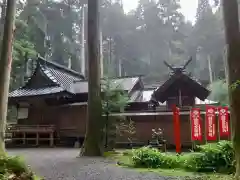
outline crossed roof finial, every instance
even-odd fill
[[[192,60],[192,57],[190,57],[190,59],[183,65],[185,66],[175,67],[174,67],[165,61],[164,62],[165,65],[170,68],[173,72],[174,73],[179,73],[183,72]]]

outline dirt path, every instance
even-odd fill
[[[19,155],[25,158],[26,161],[36,173],[47,180],[170,180],[170,178],[162,177],[157,174],[153,173],[144,173],[131,170],[123,168],[117,167],[114,162],[101,158],[76,158],[80,150],[74,149],[9,149],[8,151],[9,155]]]

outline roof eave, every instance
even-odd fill
[[[55,96],[59,94],[63,94],[66,93],[64,94],[69,95],[71,96],[76,95],[72,93],[65,90],[55,93],[44,94],[32,95],[17,96],[9,96],[8,99],[11,100],[20,100],[26,98],[40,98],[50,96]]]

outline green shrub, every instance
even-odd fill
[[[140,148],[132,151],[132,161],[134,167],[151,168],[184,168],[196,172],[214,172],[227,173],[231,173],[235,171],[234,156],[234,152],[233,147],[231,142],[227,141],[219,141],[221,142],[211,144],[207,144],[202,146],[198,146],[198,152],[193,152],[188,154],[178,155],[167,153],[163,153],[158,150],[153,148],[147,147]]]
[[[19,157],[14,157],[0,156],[0,179],[6,180],[4,179],[11,179],[9,178],[10,176],[12,180],[13,179],[26,180],[32,180],[36,179],[34,176],[34,175],[25,164],[23,160]]]
[[[0,173],[3,173],[7,171],[13,173],[17,175],[19,175],[23,173],[25,173],[29,171],[27,166],[25,164],[23,160],[19,157],[7,157],[4,156],[0,157]]]
[[[221,142],[199,146],[198,149],[199,153],[193,153],[189,159],[188,162],[185,163],[187,168],[195,171],[202,172],[213,172],[211,171],[220,172],[233,172],[234,170],[234,151],[231,142],[225,141],[221,141]]]
[[[204,176],[198,176],[194,177],[196,176],[192,177],[193,176],[189,177],[185,177],[178,179],[181,180],[233,180],[235,179],[234,176],[230,175],[229,176],[219,175],[211,175],[207,176],[208,175]]]
[[[19,173],[19,175],[24,173],[29,172],[29,170],[24,161],[19,157],[9,157],[8,159],[7,157],[6,168],[8,169],[14,173],[18,175]]]
[[[175,168],[179,166],[180,157],[179,156],[162,153],[157,149],[148,147],[144,147],[137,149],[133,150],[132,160],[134,167],[154,168]]]
[[[139,167],[154,168],[158,168],[160,166],[161,162],[161,153],[156,149],[147,147],[143,147],[138,149],[133,150],[133,153],[132,160],[135,167]]]

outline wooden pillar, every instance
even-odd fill
[[[190,134],[192,146],[192,148],[193,152],[196,148],[196,143],[193,139],[192,141],[192,127],[191,114],[191,110],[190,112],[189,120],[190,124]]]
[[[216,123],[217,127],[217,142],[221,141],[220,130],[220,125],[219,116],[219,112],[217,116],[216,115],[217,119]]]
[[[53,132],[51,132],[50,135],[50,147],[53,147],[54,145]]]
[[[27,144],[26,143],[26,132],[23,132],[23,145]]]
[[[36,146],[40,145],[39,144],[39,133],[37,131],[36,136]]]

